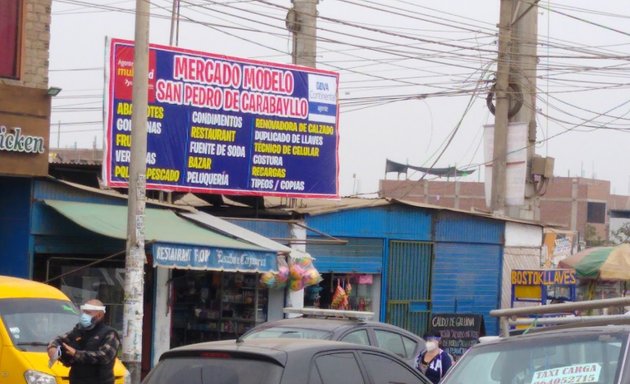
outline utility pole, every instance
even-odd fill
[[[509,215],[523,219],[538,220],[540,216],[539,211],[539,199],[533,179],[532,168],[532,161],[535,155],[535,147],[537,126],[536,121],[536,89],[537,63],[538,8],[537,3],[541,0],[516,0],[512,17],[512,38],[515,43],[511,47],[511,53],[510,80],[518,84],[523,96],[523,107],[508,121],[526,123],[528,127],[527,148],[527,172],[525,188],[525,201],[524,205],[510,210]]]
[[[317,6],[318,0],[292,0],[293,6],[288,12],[285,20],[287,29],[293,33],[292,48],[292,63],[298,65],[316,68],[316,46]],[[302,308],[304,301],[304,290],[294,292],[289,290],[288,297],[288,301],[290,305],[296,308]],[[292,223],[291,234],[291,238],[306,239],[306,234],[302,227]],[[290,244],[291,248],[296,248],[304,251],[305,244]],[[297,207],[297,200],[294,198],[289,198],[289,207]]]
[[[287,29],[293,33],[292,46],[292,63],[298,65],[316,68],[316,31],[317,9],[317,4],[319,0],[291,0],[294,6],[288,11],[285,21]],[[288,202],[290,207],[295,207],[297,203],[296,198],[290,198]]]
[[[170,33],[169,44],[171,46],[178,46],[179,36],[179,31],[180,9],[180,0],[173,0],[173,3],[171,19]]]
[[[507,139],[508,113],[510,105],[507,92],[509,87],[511,39],[512,8],[513,0],[500,0],[500,7],[498,53],[497,72],[495,88],[496,100],[492,164],[491,212],[505,215],[507,152]]]
[[[536,130],[536,80],[537,58],[537,3],[541,0],[501,0],[499,32],[497,74],[495,88],[496,98],[492,176],[491,212],[518,218],[534,220],[539,219],[539,199],[532,165],[535,154]],[[526,156],[527,162],[524,203],[522,206],[506,207],[507,145],[509,122],[525,123],[528,127]],[[536,169],[539,185],[546,181],[543,177],[548,177],[547,172]],[[522,107],[517,109],[516,113],[510,111],[512,102],[516,102],[517,98],[522,100]]]
[[[289,10],[286,19],[286,24],[289,31],[293,32],[292,56],[293,64],[301,65],[314,68],[316,67],[316,30],[317,8],[318,0],[292,0],[293,4],[293,8]]]
[[[123,338],[123,348],[122,359],[130,373],[131,384],[139,384],[141,380],[142,336],[144,293],[144,266],[146,261],[145,246],[144,222],[146,199],[146,168],[147,134],[148,86],[149,21],[150,0],[136,0],[135,27],[135,34],[132,97],[131,157],[129,169],[128,194],[127,238],[124,289]]]

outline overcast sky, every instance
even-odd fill
[[[453,0],[438,2],[431,0],[319,0],[318,68],[338,71],[340,75],[340,183],[342,196],[357,193],[368,195],[377,191],[379,179],[384,178],[385,159],[421,166],[456,167],[478,170],[462,180],[484,180],[477,166],[483,163],[482,125],[494,122],[485,105],[485,97],[495,69],[496,32],[499,10],[499,0]],[[542,2],[539,10],[538,139],[537,154],[555,157],[555,174],[598,178],[611,181],[611,193],[627,194],[630,183],[630,103],[628,88],[630,81],[630,8],[621,0],[563,0]],[[102,147],[105,37],[133,39],[135,0],[53,0],[50,54],[50,85],[64,89],[54,100],[51,121],[51,146]],[[292,5],[289,0],[182,0],[178,44],[182,48],[280,63],[291,63],[291,37],[284,27],[285,10]],[[151,43],[169,45],[171,0],[152,0]]]

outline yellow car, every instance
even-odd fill
[[[78,321],[80,312],[67,296],[56,288],[45,284],[24,279],[0,275],[0,383],[29,384],[58,384],[69,383],[69,368],[57,362],[49,366],[49,359],[46,348],[50,340],[69,331]],[[124,384],[129,382],[129,374],[122,363],[117,359],[114,370],[116,384]]]

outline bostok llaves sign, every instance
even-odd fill
[[[338,197],[338,74],[310,68],[229,57],[171,47],[151,45],[149,52],[149,98],[147,132],[147,188],[208,193],[299,197]],[[133,42],[115,39],[109,42],[107,64],[106,143],[103,173],[109,186],[126,186],[128,182],[131,140],[133,61]]]

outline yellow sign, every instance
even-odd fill
[[[523,285],[527,286],[546,285],[565,285],[576,284],[575,270],[565,269],[556,269],[554,270],[513,270],[511,273],[511,281],[512,285]]]

